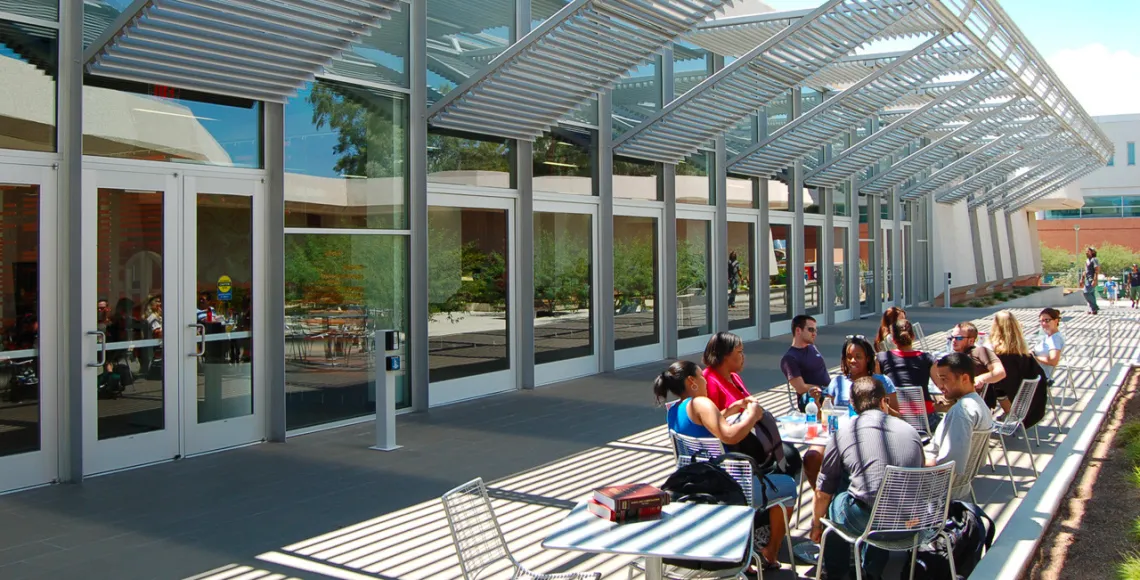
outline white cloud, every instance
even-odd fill
[[[1140,114],[1140,56],[1125,50],[1112,50],[1099,42],[1078,48],[1060,50],[1046,59],[1061,80],[1090,115]]]

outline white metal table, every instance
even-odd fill
[[[677,503],[666,505],[660,517],[650,520],[619,524],[605,520],[587,511],[585,502],[581,502],[550,532],[542,544],[544,548],[587,552],[641,556],[645,558],[646,580],[662,580],[664,571],[663,558],[672,558],[727,562],[739,562],[745,557],[751,536],[755,511],[750,507],[744,506]]]

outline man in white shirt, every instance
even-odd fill
[[[936,429],[930,445],[927,464],[931,466],[955,461],[955,470],[965,470],[967,466],[973,431],[993,429],[992,417],[988,408],[974,388],[974,362],[968,355],[961,353],[951,353],[938,360],[935,371],[939,374],[944,395],[954,403]],[[956,497],[952,499],[969,499],[969,489],[964,497]]]

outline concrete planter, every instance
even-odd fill
[[[1042,308],[1069,304],[1063,292],[1063,288],[1054,286],[1029,295],[1010,300],[998,305],[1003,308]]]

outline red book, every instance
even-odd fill
[[[616,512],[645,508],[660,507],[669,503],[669,494],[656,487],[646,483],[608,486],[595,490],[593,499],[598,503]]]
[[[618,523],[638,521],[655,518],[662,512],[662,506],[658,506],[619,511],[615,511],[591,499],[587,504],[587,509],[595,515],[609,521]]]

